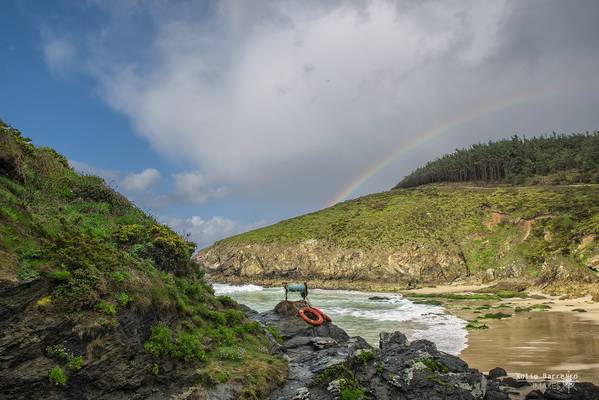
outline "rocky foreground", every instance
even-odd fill
[[[566,400],[571,399],[599,399],[599,387],[589,383],[577,383],[572,386],[556,383],[543,390],[533,390],[531,383],[506,376],[505,371],[498,367],[486,375],[468,367],[467,363],[457,357],[437,350],[435,344],[426,340],[408,342],[406,336],[399,332],[381,333],[379,349],[375,349],[360,337],[349,337],[346,332],[332,323],[326,323],[319,327],[311,327],[296,316],[298,303],[281,302],[274,310],[258,314],[248,309],[249,316],[265,325],[276,328],[280,334],[278,352],[283,353],[289,360],[289,375],[285,384],[271,393],[269,399],[319,400],[340,399],[475,399],[495,400],[510,399]]]

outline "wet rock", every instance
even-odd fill
[[[569,388],[562,384],[555,385],[547,389],[544,394],[544,398],[547,400],[576,400],[599,399],[599,387],[590,383],[577,383],[570,387]]]
[[[379,296],[372,296],[367,299],[374,301],[386,301],[391,299],[389,297]]]
[[[493,379],[501,377],[507,376],[507,373],[505,369],[498,367],[491,369],[488,374],[489,377]]]
[[[407,344],[407,337],[402,333],[397,331],[392,333],[386,332],[381,332],[379,335],[380,340],[379,343],[379,347],[383,350],[387,350],[398,347],[405,347]]]
[[[312,344],[315,348],[320,350],[336,346],[337,345],[337,341],[329,337],[317,337],[312,340]]]
[[[525,400],[545,400],[545,398],[543,394],[540,390],[534,390],[532,391],[526,395]]]
[[[293,400],[306,400],[310,399],[310,394],[309,389],[305,387],[300,387],[296,392],[293,398]]]
[[[525,386],[529,386],[529,382],[522,380],[518,380],[511,377],[506,377],[501,380],[501,383],[505,385],[514,388],[521,388]]]

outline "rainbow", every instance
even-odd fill
[[[560,90],[564,85],[553,86],[553,87],[530,91],[506,98],[481,106],[462,114],[457,115],[445,121],[443,121],[418,134],[413,141],[393,151],[361,173],[338,193],[329,204],[330,207],[346,199],[370,178],[401,156],[407,153],[422,143],[428,140],[441,135],[451,129],[490,113],[535,99]]]

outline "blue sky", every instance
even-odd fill
[[[408,150],[357,188],[350,197],[387,189],[420,164],[458,147],[519,133],[530,136],[546,133],[596,130],[599,126],[599,89],[598,6],[596,2],[518,1],[477,2],[347,1],[165,1],[23,1],[5,2],[0,13],[0,47],[3,57],[0,67],[0,117],[21,130],[38,145],[51,146],[71,160],[75,168],[100,175],[142,207],[181,232],[189,232],[201,247],[228,235],[324,207],[355,180],[392,151]],[[421,133],[484,104],[501,104],[518,95],[537,92],[546,93],[513,106],[501,107],[450,127],[434,138],[419,142]]]

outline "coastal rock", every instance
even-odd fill
[[[491,369],[488,374],[489,377],[493,379],[501,377],[507,376],[507,374],[506,370],[500,367],[496,367],[496,368]]]
[[[402,332],[384,332],[380,334],[379,350],[372,347],[361,337],[351,337],[332,323],[326,323],[319,327],[309,325],[294,315],[273,311],[253,315],[257,321],[277,329],[283,339],[280,350],[289,358],[289,373],[287,381],[270,395],[269,400],[298,399],[325,400],[338,399],[341,393],[357,396],[361,393],[364,397],[383,400],[400,399],[416,400],[429,399],[447,399],[460,400],[464,399],[507,400],[508,396],[500,387],[499,382],[486,377],[477,370],[469,368],[464,361],[455,356],[439,351],[434,343],[426,340],[417,340],[410,343]],[[278,305],[275,309],[282,310],[293,309],[292,305]]]

